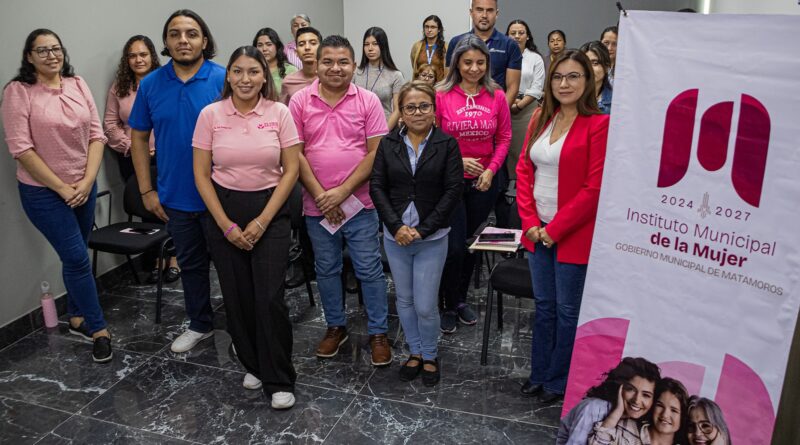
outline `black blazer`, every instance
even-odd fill
[[[451,214],[461,199],[463,183],[463,163],[457,140],[434,127],[422,154],[417,164],[416,173],[412,174],[410,162],[403,137],[397,129],[382,138],[377,150],[370,182],[370,195],[382,221],[394,236],[399,228],[403,226],[402,214],[413,200],[420,217],[420,223],[416,228],[423,239],[442,228],[448,227]]]

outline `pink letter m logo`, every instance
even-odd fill
[[[742,93],[740,110],[731,171],[732,185],[739,196],[746,202],[755,207],[759,207],[767,158],[770,130],[770,117],[765,107],[756,98]],[[657,186],[663,188],[677,184],[687,172],[691,156],[691,151],[699,89],[689,89],[677,95],[669,105],[666,115],[661,157]],[[717,171],[726,163],[734,102],[716,103],[706,110],[701,119],[697,151],[697,157],[700,164],[706,171]]]

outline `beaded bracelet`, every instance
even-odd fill
[[[228,236],[234,229],[240,227],[235,223],[233,223],[224,233],[224,237],[227,238]]]

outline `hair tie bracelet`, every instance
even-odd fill
[[[254,221],[261,230],[263,232],[265,232],[265,227],[256,219],[254,219]]]
[[[240,227],[235,223],[233,223],[224,233],[224,237],[227,238],[228,236],[234,229]]]
[[[142,193],[140,193],[140,197],[141,195],[142,197],[149,193],[154,191],[155,190],[151,188],[151,189],[148,190]]]

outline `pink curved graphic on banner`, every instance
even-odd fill
[[[666,114],[659,173],[657,187],[669,187],[680,181],[687,171],[690,159],[693,133],[699,89],[690,89],[681,93],[673,99],[668,107]]]
[[[622,318],[603,318],[590,321],[578,327],[576,337],[568,379],[568,386],[564,401],[562,412],[562,417],[582,399],[588,389],[602,380],[602,374],[615,367],[621,361],[630,321]]]
[[[742,199],[755,207],[759,207],[767,158],[769,140],[771,127],[769,114],[765,107],[758,100],[744,93],[741,100],[741,106],[731,174],[734,188]]]
[[[698,161],[707,171],[716,171],[723,167],[727,159],[728,141],[730,134],[734,102],[730,101],[718,103],[710,107],[703,115],[701,122],[697,152]]]
[[[705,367],[697,364],[681,361],[666,361],[658,364],[662,377],[670,377],[678,380],[683,383],[689,394],[699,394],[704,379]]]
[[[730,430],[732,443],[753,445],[770,444],[775,420],[775,414],[769,393],[759,375],[746,364],[734,356],[726,354],[723,365],[715,400],[722,410],[723,415]]]

